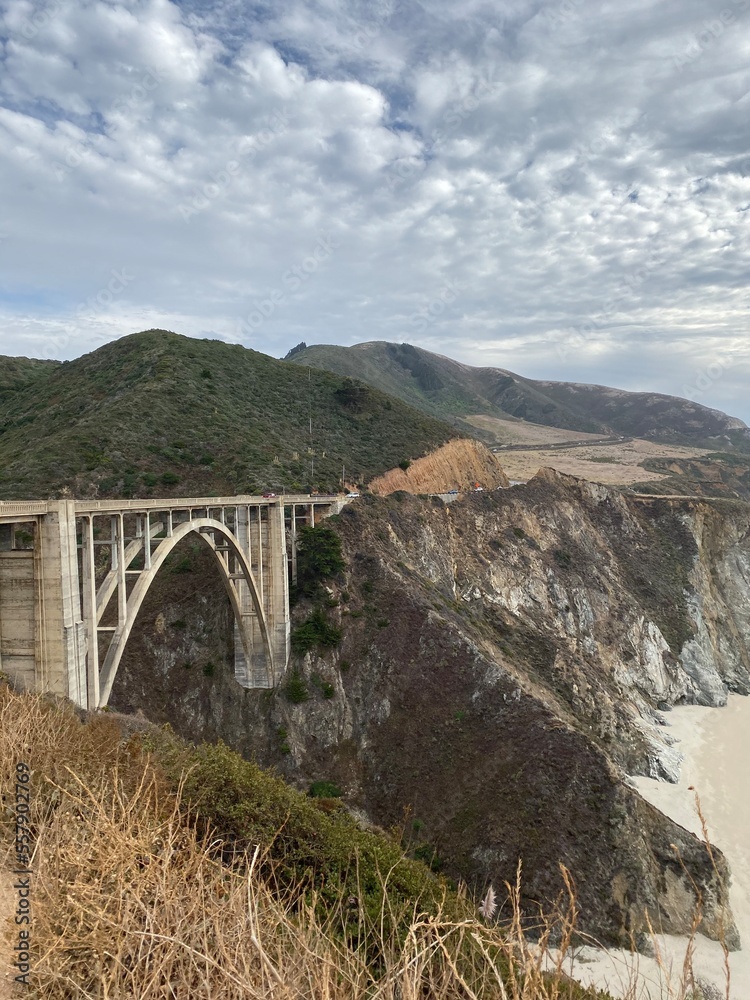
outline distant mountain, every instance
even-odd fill
[[[463,419],[480,414],[503,418],[519,418],[529,422],[581,432],[612,433],[670,443],[750,451],[750,431],[742,421],[697,403],[659,393],[631,392],[602,386],[528,379],[504,369],[473,367],[407,344],[370,342],[348,347],[316,345],[293,351],[289,363],[310,366],[358,379],[395,396],[437,418],[451,422],[476,436],[480,433]]]
[[[245,492],[339,488],[344,465],[348,482],[363,483],[408,459],[415,459],[457,435],[455,429],[377,390],[327,372],[295,366],[241,347],[153,330],[120,339],[74,361],[61,364],[0,357],[0,498],[43,498],[67,488],[76,496],[229,495]]]

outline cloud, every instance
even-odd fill
[[[298,340],[347,344],[370,339],[407,340],[475,364],[492,364],[528,374],[679,393],[714,364],[701,401],[750,419],[744,392],[750,363],[747,280],[750,154],[746,139],[750,0],[730,0],[709,15],[700,0],[654,5],[648,0],[472,1],[458,7],[443,0],[278,0],[271,2],[134,0],[4,0],[0,23],[0,183],[6,195],[0,216],[0,351],[72,358],[108,339],[153,326],[231,340],[279,356]],[[130,276],[111,291],[112,275]],[[332,251],[315,258],[322,239]]]

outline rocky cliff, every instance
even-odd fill
[[[128,653],[112,697],[115,707],[142,708],[157,721],[168,719],[187,736],[224,739],[301,783],[327,779],[339,785],[349,806],[383,827],[400,824],[413,845],[476,886],[513,879],[518,861],[523,862],[525,900],[529,913],[560,890],[559,863],[564,863],[577,879],[582,926],[608,941],[644,940],[644,912],[667,933],[689,930],[696,884],[703,895],[705,933],[738,944],[728,911],[724,861],[714,870],[704,846],[642,799],[626,780],[629,773],[675,778],[680,758],[669,737],[668,708],[679,701],[721,705],[728,691],[750,691],[750,506],[738,502],[639,499],[545,470],[524,486],[470,495],[450,505],[398,493],[384,498],[364,497],[333,520],[342,540],[348,569],[328,587],[326,614],[343,630],[341,645],[294,661],[298,690],[309,697],[294,704],[283,692],[244,692],[234,683],[227,661],[198,664],[214,612],[189,596],[164,610],[165,593],[154,595],[140,638]],[[194,669],[180,662],[189,647]],[[294,614],[303,619],[311,608],[303,603]]]

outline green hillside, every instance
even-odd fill
[[[311,365],[343,375],[353,375],[439,419],[449,421],[465,430],[470,427],[461,418],[479,413],[499,418],[515,418],[538,424],[576,431],[643,437],[670,443],[750,451],[750,432],[742,422],[697,403],[662,394],[630,392],[593,385],[528,379],[503,369],[473,367],[404,343],[371,342],[348,347],[316,345],[291,352],[287,359],[294,364]]]
[[[47,376],[59,366],[61,362],[24,358],[26,357],[2,357],[0,361],[0,405],[11,398],[12,394]]]
[[[48,367],[0,398],[0,497],[7,499],[46,497],[68,488],[75,496],[230,495],[243,492],[339,489],[344,464],[348,481],[361,483],[409,458],[415,458],[447,441],[455,430],[369,387],[320,370],[290,365],[236,345],[184,337],[166,331],[148,331],[120,339],[74,361]],[[11,372],[20,359],[1,359],[0,371]]]

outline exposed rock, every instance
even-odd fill
[[[330,616],[343,630],[342,646],[321,656],[309,654],[295,665],[307,682],[310,700],[292,706],[280,692],[241,691],[223,664],[210,679],[177,667],[179,656],[164,648],[174,611],[165,612],[166,634],[159,636],[152,607],[150,632],[140,640],[149,665],[139,666],[129,651],[112,700],[144,707],[154,721],[168,719],[187,736],[224,739],[302,784],[327,778],[343,789],[347,802],[379,826],[420,823],[419,839],[433,845],[448,871],[478,886],[512,880],[522,858],[525,902],[530,912],[561,889],[558,863],[565,863],[577,881],[582,926],[607,941],[644,940],[645,914],[667,933],[689,932],[697,885],[704,898],[703,932],[738,944],[727,905],[726,864],[715,848],[716,871],[703,844],[640,798],[624,779],[630,773],[676,780],[680,756],[659,714],[677,702],[720,703],[726,692],[750,690],[750,554],[748,505],[661,500],[646,502],[546,470],[522,488],[473,494],[450,505],[408,496],[364,497],[335,519],[347,559],[347,572],[330,587]],[[197,618],[206,625],[209,605],[202,604]]]

